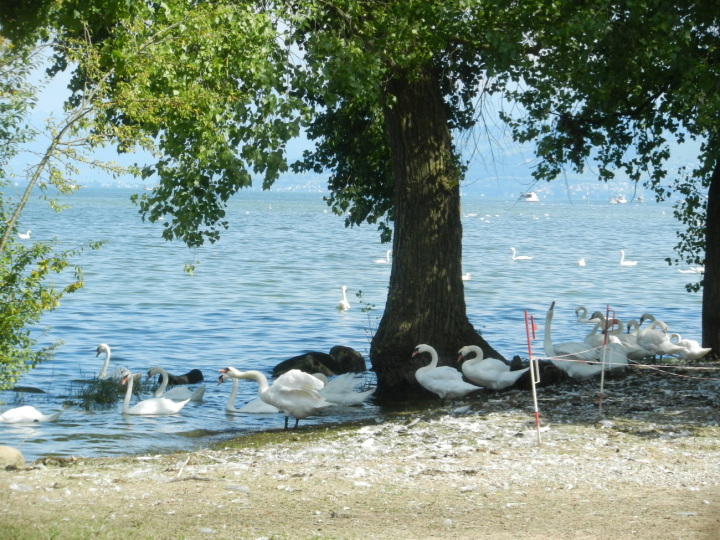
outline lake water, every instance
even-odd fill
[[[32,239],[58,238],[66,248],[87,240],[108,240],[99,252],[87,252],[78,260],[85,272],[85,288],[65,298],[60,308],[42,320],[53,328],[48,339],[65,341],[51,362],[38,366],[18,384],[43,389],[47,394],[21,394],[19,399],[46,412],[56,411],[78,388],[70,380],[95,376],[103,363],[94,353],[99,342],[111,345],[114,365],[123,365],[138,373],[158,364],[176,375],[197,367],[203,371],[207,388],[203,403],[189,403],[179,414],[167,417],[133,417],[121,415],[120,406],[88,411],[71,405],[56,424],[0,425],[0,443],[20,447],[28,460],[47,455],[100,456],[191,449],[215,440],[249,431],[282,426],[282,416],[228,415],[224,409],[231,384],[216,385],[217,370],[229,365],[268,372],[279,362],[308,350],[327,351],[336,344],[351,346],[367,357],[371,332],[376,327],[385,303],[390,265],[373,263],[387,252],[373,226],[345,229],[343,218],[330,213],[320,194],[285,192],[246,192],[232,200],[228,215],[231,227],[217,244],[194,250],[160,239],[161,226],[143,223],[129,200],[131,190],[85,188],[66,200],[72,208],[56,215],[40,202],[34,202],[23,217],[20,229],[32,229]],[[575,322],[575,306],[584,305],[593,311],[610,305],[621,319],[632,319],[650,311],[686,337],[700,340],[701,295],[687,293],[683,285],[699,276],[681,273],[663,260],[674,253],[677,226],[670,204],[619,204],[558,201],[531,204],[477,197],[463,197],[464,270],[473,276],[465,285],[469,318],[491,344],[507,358],[527,354],[523,311],[527,310],[541,322],[552,300],[557,302],[553,328],[555,340],[577,340],[589,330]],[[301,425],[378,414],[373,404],[362,407],[335,409],[302,421]],[[256,397],[256,384],[242,380],[237,405]],[[352,308],[343,314],[334,309],[346,284]],[[4,410],[17,405],[18,394],[6,391],[0,394]],[[638,264],[633,267],[621,267],[619,249]],[[198,261],[194,277],[183,273],[183,263]],[[533,260],[512,261],[510,247]],[[542,353],[541,340],[533,344],[534,353]],[[575,263],[584,257],[586,266]]]

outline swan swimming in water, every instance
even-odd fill
[[[512,255],[512,260],[532,260],[533,258],[532,256],[528,256],[524,255],[518,256],[516,255],[516,251],[514,247],[511,247]]]
[[[26,233],[19,233],[18,236],[21,240],[26,240],[30,239],[32,231],[28,229]]]
[[[637,261],[626,261],[625,258],[625,254],[624,250],[620,250],[621,256],[620,266],[635,266],[637,265]]]
[[[218,379],[218,385],[222,384],[225,380],[232,379],[232,385],[231,392],[226,403],[226,411],[234,413],[261,414],[275,414],[281,412],[278,408],[266,403],[259,398],[254,399],[239,408],[235,408],[234,404],[239,388],[239,379],[230,377],[227,373],[222,373]]]
[[[0,422],[7,423],[18,423],[41,422],[55,422],[64,411],[60,411],[52,414],[44,414],[35,408],[34,407],[26,405],[7,410],[0,415]]]
[[[293,369],[276,378],[271,387],[265,375],[258,371],[251,370],[242,372],[233,367],[228,367],[218,371],[228,374],[230,378],[255,380],[258,384],[258,395],[264,402],[277,408],[285,414],[285,429],[288,429],[288,421],[291,416],[295,419],[295,428],[297,428],[299,420],[315,414],[324,408],[333,405],[320,395],[319,390],[323,388],[323,383],[318,379],[307,373]]]
[[[385,259],[375,259],[373,262],[377,264],[390,264],[392,251],[391,250],[387,250]]]
[[[122,414],[139,415],[168,415],[175,414],[181,410],[189,401],[189,399],[177,402],[164,397],[159,398],[155,397],[140,401],[130,408],[130,403],[135,375],[125,368],[123,372],[122,384],[128,385],[122,407]]]
[[[339,311],[345,311],[349,309],[350,309],[350,305],[347,299],[346,293],[347,291],[347,286],[343,285],[341,291],[342,289],[342,299],[338,302],[337,306],[336,306]]]
[[[493,358],[484,358],[484,354],[481,348],[471,344],[460,349],[458,353],[458,362],[462,362],[461,369],[466,378],[478,385],[494,390],[501,390],[512,386],[529,368],[519,369],[521,370],[510,371],[510,366],[501,360]],[[471,353],[475,353],[475,357],[470,359],[466,359]]]
[[[107,372],[111,357],[111,350],[109,345],[105,343],[102,343],[97,346],[96,353],[96,357],[103,353],[105,354],[104,362],[100,372],[97,377],[99,379],[110,379],[120,381],[123,376],[123,368],[117,366],[112,373],[108,375]]]
[[[205,391],[205,386],[203,385],[194,390],[194,391],[184,386],[176,386],[166,391],[170,378],[167,371],[163,368],[158,366],[153,366],[148,371],[146,377],[146,381],[157,375],[161,375],[161,383],[155,394],[155,398],[165,397],[177,401],[189,400],[195,402],[202,401]]]
[[[442,400],[462,397],[474,391],[480,390],[480,387],[464,382],[462,373],[456,369],[449,366],[437,366],[439,358],[435,349],[429,345],[424,344],[420,344],[413,350],[412,357],[414,357],[425,352],[429,353],[431,357],[431,363],[416,370],[415,375],[417,382],[426,389],[438,395]]]

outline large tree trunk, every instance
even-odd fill
[[[428,362],[427,358],[410,360],[415,345],[423,343],[431,345],[438,351],[442,364],[453,364],[459,349],[464,345],[477,344],[489,355],[500,357],[474,329],[467,318],[462,275],[462,229],[460,217],[459,171],[453,156],[453,148],[438,80],[429,69],[414,79],[399,77],[390,82],[388,104],[384,113],[390,141],[395,189],[395,206],[392,269],[385,311],[371,345],[370,356],[379,383],[375,396],[380,400],[395,401],[428,396],[427,392],[415,381],[414,370]]]
[[[712,347],[710,355],[717,357],[720,353],[720,160],[715,165],[709,187],[706,217],[705,260],[705,270],[703,278],[702,331],[702,347]]]

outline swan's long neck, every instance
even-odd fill
[[[269,384],[267,379],[265,375],[258,371],[251,370],[249,371],[242,372],[238,375],[231,375],[232,378],[237,379],[250,379],[256,381],[258,384],[258,395],[261,397],[269,388]]]
[[[226,410],[232,412],[236,412],[237,410],[234,405],[235,400],[239,389],[239,380],[233,377],[232,382],[232,387],[231,392],[226,405]]]
[[[546,356],[551,357],[555,357],[555,352],[551,337],[551,322],[553,317],[554,311],[554,303],[546,314],[544,332],[544,351]]]
[[[469,360],[464,360],[463,366],[471,366],[480,363],[484,358],[484,354],[482,350],[479,346],[473,345],[467,347],[468,353],[475,352],[476,356]]]
[[[168,373],[165,369],[161,368],[156,368],[156,370],[162,377],[162,381],[159,388],[155,391],[155,397],[161,397],[164,393],[168,385],[169,379]]]
[[[586,307],[582,306],[581,306],[577,308],[576,313],[578,322],[587,322],[587,317],[588,311]]]
[[[439,360],[437,353],[434,349],[430,348],[429,348],[424,351],[429,352],[429,353],[431,357],[431,361],[428,365],[421,368],[419,368],[419,370],[428,371],[432,369],[436,368]]]
[[[129,407],[134,381],[134,374],[130,374],[127,378],[127,387],[126,392],[123,403],[122,410],[123,413],[129,413]]]
[[[103,365],[101,370],[98,376],[99,379],[104,379],[106,376],[107,370],[109,366],[110,361],[111,353],[109,349],[104,349],[105,355],[105,357]]]

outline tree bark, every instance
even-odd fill
[[[702,346],[713,348],[709,356],[717,357],[720,353],[720,159],[715,165],[710,182],[706,214],[705,261],[705,269],[703,280],[702,327]]]
[[[459,182],[460,178],[438,80],[429,67],[421,73],[397,77],[388,83],[388,101],[384,114],[390,141],[394,181],[394,224],[392,268],[386,307],[377,331],[371,343],[370,358],[378,379],[377,400],[399,401],[430,396],[415,380],[414,371],[430,361],[426,358],[410,360],[414,348],[421,343],[429,344],[437,350],[442,364],[454,365],[458,350],[464,345],[475,344],[481,346],[487,355],[502,357],[489,346],[475,330],[467,318],[462,275],[462,233]]]

